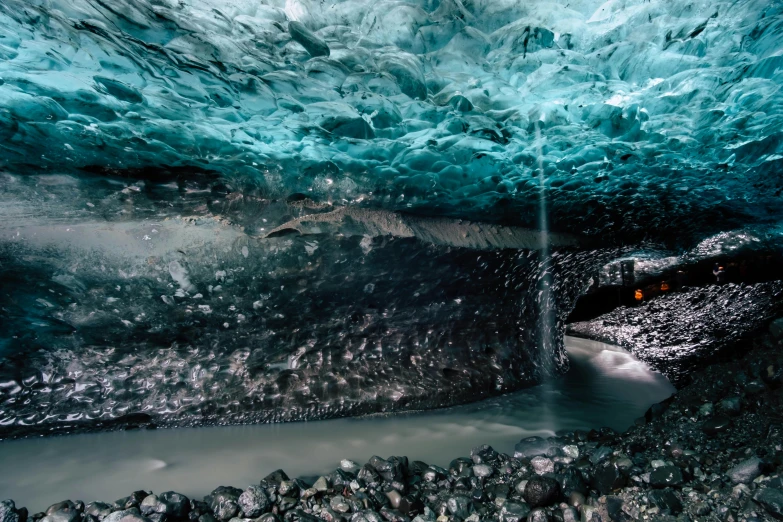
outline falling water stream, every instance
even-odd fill
[[[198,499],[219,485],[248,486],[279,467],[292,476],[315,475],[335,469],[343,457],[365,462],[371,455],[401,455],[445,466],[455,457],[469,454],[471,448],[486,442],[502,452],[513,453],[514,444],[528,435],[549,436],[562,429],[573,430],[607,426],[623,431],[652,404],[669,396],[675,390],[667,380],[622,349],[583,339],[565,338],[571,362],[570,372],[546,385],[476,403],[446,409],[409,414],[265,425],[116,432],[0,442],[0,497],[12,498],[35,513],[64,498],[112,501],[140,488],[157,492],[173,490]]]

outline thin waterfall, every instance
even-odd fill
[[[546,188],[545,183],[540,122],[536,120],[535,125],[536,151],[537,157],[539,191],[538,225],[541,235],[539,252],[540,260],[540,271],[538,279],[537,292],[539,331],[539,348],[542,352],[541,363],[542,402],[544,406],[544,417],[548,419],[551,415],[551,410],[549,406],[553,371],[550,352],[554,344],[553,329],[554,312],[551,293],[552,289],[551,257],[549,250],[549,231]]]

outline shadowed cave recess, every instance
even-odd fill
[[[764,0],[714,1],[318,0],[3,0],[0,17],[0,437],[138,425],[179,426],[304,420],[448,406],[537,384],[568,370],[562,335],[577,300],[629,290],[616,277],[619,265],[632,260],[634,284],[656,284],[670,273],[704,268],[707,279],[680,286],[637,307],[610,305],[605,316],[583,311],[570,332],[623,345],[679,383],[704,360],[726,353],[781,312],[781,275],[773,270],[717,285],[710,271],[713,263],[780,262],[783,166],[783,3]]]

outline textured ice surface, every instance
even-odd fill
[[[766,0],[713,1],[367,0],[4,0],[0,6],[0,186],[2,301],[0,424],[21,425],[119,417],[139,410],[188,423],[293,419],[445,404],[517,387],[565,369],[561,322],[592,272],[631,249],[654,250],[658,259],[719,255],[762,226],[771,249],[780,236],[783,147],[783,4]],[[541,194],[548,207],[549,237],[538,230]],[[536,247],[548,238],[553,258],[545,260]],[[547,307],[555,311],[551,326],[537,317]],[[554,293],[543,290],[552,271]]]

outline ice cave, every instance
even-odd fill
[[[694,521],[751,522],[783,519],[783,0],[0,0],[0,522],[565,522]]]

